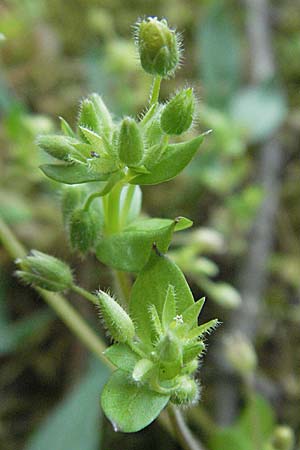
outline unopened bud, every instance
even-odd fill
[[[295,436],[293,431],[290,427],[283,425],[279,426],[277,426],[274,432],[271,440],[274,450],[291,450],[294,448],[295,440]]]
[[[98,223],[95,216],[93,210],[76,209],[72,214],[70,218],[69,228],[70,238],[70,242],[73,249],[78,251],[82,253],[86,253],[94,244],[96,240],[98,231]]]
[[[240,333],[236,333],[236,334],[228,336],[224,339],[225,350],[225,354],[227,359],[234,369],[242,375],[251,374],[256,368],[257,362],[257,358],[254,347],[248,339],[244,335]]]
[[[67,136],[57,135],[41,135],[37,137],[36,143],[39,147],[54,158],[67,161],[72,153],[74,152],[74,147],[71,145],[77,142],[76,139]]]
[[[89,129],[97,133],[101,133],[101,122],[97,114],[97,112],[94,104],[88,97],[81,102],[78,120],[78,126],[84,127]],[[79,128],[79,133],[84,140],[86,140],[85,136],[84,135],[80,129]]]
[[[188,88],[177,93],[165,106],[162,112],[161,117],[161,127],[164,132],[169,135],[179,135],[188,130],[192,124],[195,108],[195,100],[192,88]]]
[[[110,113],[102,99],[98,94],[94,93],[89,96],[89,100],[93,103],[97,116],[99,123],[100,121],[101,134],[103,134],[107,137],[109,136],[112,131],[113,125],[113,121]]]
[[[150,17],[137,24],[136,31],[136,39],[142,67],[146,72],[166,78],[173,74],[179,64],[180,56],[180,43],[179,38],[175,31],[169,28],[166,20],[160,20]]]
[[[140,359],[142,360],[138,361],[134,368],[132,376],[135,382],[136,381],[141,381],[145,379],[149,373],[149,371],[153,368],[153,364],[150,360],[146,359]]]
[[[118,152],[120,160],[129,167],[133,167],[139,165],[143,157],[144,148],[141,134],[137,124],[134,119],[127,117],[122,120],[118,142]]]
[[[40,288],[55,292],[62,291],[72,286],[73,278],[70,267],[65,263],[54,257],[35,250],[32,250],[27,257],[17,260],[17,263],[20,269],[15,273],[25,282]]]
[[[178,383],[179,385],[175,392],[171,397],[171,401],[176,404],[180,404],[193,403],[198,400],[200,391],[199,387],[194,379],[193,379],[188,376],[184,375],[179,378]]]
[[[114,340],[121,343],[131,342],[135,334],[135,330],[134,325],[131,319],[124,309],[119,305],[119,303],[106,293],[100,290],[97,296],[98,296],[101,313],[108,331],[111,335]]]

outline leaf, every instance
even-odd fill
[[[187,308],[182,314],[182,318],[184,323],[185,323],[190,327],[194,326],[192,325],[198,322],[198,317],[200,314],[202,309],[205,302],[205,297],[204,297],[199,300]]]
[[[76,385],[72,391],[54,410],[44,421],[40,427],[33,435],[24,450],[82,450],[95,450],[99,449],[99,445],[101,428],[99,425],[101,411],[98,402],[98,395],[107,377],[107,370],[103,365],[95,364],[80,382]]]
[[[162,315],[162,324],[165,330],[168,328],[169,324],[173,321],[175,316],[176,316],[176,305],[175,294],[176,294],[173,286],[169,284],[167,291],[165,301],[163,306]]]
[[[187,338],[189,339],[193,339],[201,336],[206,333],[208,333],[212,330],[216,328],[219,324],[219,323],[218,319],[213,319],[208,322],[194,328],[188,333]]]
[[[208,133],[204,133],[199,136],[189,141],[181,143],[171,144],[167,146],[162,156],[157,163],[152,166],[150,174],[141,174],[134,177],[130,182],[131,184],[148,185],[156,184],[167,181],[173,178],[183,170],[187,166],[198,150],[204,139],[204,136]]]
[[[232,15],[228,14],[227,2],[218,0],[218,2],[214,2],[207,8],[207,13],[203,15],[203,20],[199,23],[198,34],[198,49],[200,57],[200,63],[199,67],[200,77],[203,83],[206,98],[209,105],[214,106],[218,108],[226,106],[233,93],[237,88],[240,82],[242,71],[242,55],[240,43],[240,38],[234,21]]]
[[[254,450],[251,443],[245,435],[238,428],[234,427],[227,427],[229,428],[220,429],[212,433],[210,441],[210,449],[213,450]]]
[[[89,182],[100,181],[106,181],[109,177],[111,173],[97,173],[90,171],[86,165],[73,163],[68,165],[66,164],[45,164],[40,166],[40,168],[45,175],[50,178],[58,182],[66,184],[77,184]]]
[[[97,244],[96,251],[96,256],[101,262],[110,266],[116,269],[131,272],[139,272],[148,261],[152,246],[154,242],[164,251],[167,251],[174,230],[175,222],[169,219],[152,219],[140,220],[131,224],[123,231],[106,237]]]
[[[275,420],[274,413],[270,405],[262,396],[258,394],[254,394],[251,398],[240,417],[238,424],[239,427],[243,432],[248,437],[249,441],[255,442],[259,442],[259,446],[263,448],[263,445],[266,441],[270,437],[275,426]],[[253,446],[253,450],[255,450],[256,446]]]
[[[169,259],[165,256],[157,252],[157,250],[152,250],[151,256],[147,264],[139,274],[134,284],[131,292],[130,309],[130,314],[134,321],[136,327],[136,331],[141,340],[151,345],[151,340],[152,328],[149,323],[150,319],[148,310],[150,305],[154,304],[157,310],[159,317],[161,318],[167,290],[170,284],[174,287],[176,293],[177,307],[177,314],[181,314],[184,310],[194,303],[193,296],[181,270]]]
[[[114,344],[107,349],[104,353],[107,358],[117,367],[125,371],[132,372],[136,364],[140,358],[133,350],[131,350],[129,346],[125,344]]]
[[[245,129],[251,141],[257,142],[268,138],[281,126],[286,117],[287,111],[286,100],[280,89],[270,82],[266,82],[258,86],[249,87],[240,91],[234,96],[230,105],[230,111],[232,119],[239,125]]]
[[[189,219],[182,216],[178,216],[175,220],[176,220],[176,222],[175,226],[174,231],[181,231],[189,228],[192,227],[193,223],[193,221]]]
[[[43,311],[38,311],[25,318],[13,322],[9,322],[7,325],[1,324],[0,333],[0,354],[6,354],[20,350],[22,347],[30,345],[30,341],[36,337],[40,336],[45,328],[50,324],[53,319],[51,312],[47,310]],[[1,322],[1,316],[0,318],[0,324]]]
[[[138,385],[130,382],[126,373],[118,369],[112,374],[104,388],[101,397],[101,405],[105,414],[111,422],[115,431],[130,432],[136,432],[144,428],[152,422],[159,414],[168,402],[169,396],[162,395],[150,390],[144,385]]]

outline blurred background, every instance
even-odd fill
[[[300,449],[300,182],[300,0],[109,0],[2,0],[0,6],[0,216],[25,245],[63,258],[75,268],[78,282],[89,290],[111,285],[110,273],[91,256],[84,261],[69,252],[60,215],[60,186],[43,177],[37,166],[46,159],[34,145],[35,135],[59,130],[58,115],[75,124],[78,101],[92,91],[99,92],[116,116],[140,114],[147,103],[151,80],[139,67],[132,38],[132,25],[137,18],[149,15],[164,17],[184,35],[184,62],[176,77],[162,84],[161,98],[166,99],[175,90],[188,84],[193,85],[199,100],[199,116],[193,132],[214,129],[194,161],[176,180],[157,186],[143,188],[145,213],[158,217],[187,216],[195,222],[192,231],[179,233],[169,253],[185,272],[196,298],[208,296],[202,320],[218,317],[224,324],[210,337],[208,350],[199,373],[202,388],[202,400],[198,406],[185,411],[189,425],[208,450]],[[173,439],[156,423],[134,435],[115,433],[100,411],[99,392],[107,377],[107,370],[92,359],[86,350],[34,291],[19,284],[13,274],[15,265],[0,242],[0,448],[4,450],[89,450],[180,449]],[[101,335],[102,329],[94,310],[72,295],[75,306]]]

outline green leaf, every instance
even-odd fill
[[[199,136],[189,141],[181,143],[172,144],[168,145],[163,154],[156,164],[152,165],[150,174],[142,174],[138,175],[131,180],[129,183],[143,185],[152,185],[167,181],[173,178],[177,175],[187,166],[198,150],[204,139],[204,136],[208,133],[204,133]]]
[[[96,256],[103,263],[120,270],[131,272],[139,272],[148,261],[152,246],[154,242],[164,251],[167,251],[174,230],[175,222],[169,219],[153,219],[138,220],[131,224],[123,231],[106,237],[100,241],[96,248]]]
[[[130,309],[130,314],[134,321],[136,327],[136,331],[141,340],[151,345],[152,328],[150,325],[149,308],[151,304],[155,304],[159,317],[161,318],[167,290],[170,284],[174,287],[176,295],[177,305],[177,314],[181,314],[187,308],[194,303],[192,294],[183,274],[177,265],[156,250],[152,250],[151,256],[147,264],[139,274],[134,284],[131,292]]]
[[[189,339],[193,339],[201,336],[206,333],[210,333],[209,332],[217,327],[219,323],[218,319],[213,319],[208,322],[194,328],[188,333],[187,338]]]
[[[136,364],[140,358],[133,350],[131,350],[129,346],[125,344],[114,344],[107,349],[104,353],[107,358],[117,367],[125,371],[132,372]]]
[[[106,181],[109,177],[111,173],[97,173],[90,171],[86,165],[73,163],[68,165],[66,164],[45,164],[40,166],[40,168],[45,175],[50,178],[58,182],[66,184],[77,184],[89,182],[100,181]]]
[[[254,394],[251,398],[244,410],[238,422],[238,427],[242,430],[244,434],[248,436],[249,441],[255,442],[259,442],[259,445],[261,448],[268,438],[269,439],[275,426],[275,420],[274,413],[269,403],[259,394]],[[257,448],[253,446],[253,450]]]
[[[281,90],[272,83],[266,82],[259,86],[246,88],[236,94],[231,103],[230,108],[231,117],[240,127],[244,128],[249,137],[252,141],[257,142],[268,138],[281,126],[286,117],[287,111],[286,100]]]
[[[203,20],[200,21],[197,35],[199,58],[200,62],[199,66],[200,78],[203,82],[205,97],[209,105],[219,108],[223,108],[227,106],[228,101],[239,85],[242,73],[242,55],[240,41],[240,37],[234,20],[228,10],[227,2],[223,0],[211,2],[203,16]]]
[[[244,435],[238,428],[234,427],[223,428],[212,433],[210,441],[210,449],[213,450],[254,450],[247,436]]]
[[[107,377],[107,370],[103,365],[95,364],[80,382],[76,385],[72,391],[54,410],[45,420],[37,431],[33,434],[24,450],[72,450],[97,450],[99,447],[101,428],[99,425],[101,413],[98,402],[98,395]]]
[[[120,370],[116,370],[112,375],[105,386],[101,396],[101,405],[105,414],[111,422],[115,431],[130,432],[136,432],[144,428],[152,422],[166,405],[169,399],[169,396],[162,395],[150,390],[144,385],[138,385],[130,382],[126,373]]]
[[[199,300],[187,308],[182,314],[182,318],[184,323],[185,323],[190,327],[192,327],[198,321],[198,317],[200,314],[202,309],[205,302],[205,298],[204,297]]]
[[[174,230],[175,232],[177,231],[181,231],[189,228],[192,227],[193,223],[193,221],[189,219],[182,216],[178,216],[175,220],[176,220],[176,222]]]
[[[162,313],[162,324],[165,330],[168,328],[169,324],[173,321],[175,316],[176,316],[176,303],[175,296],[176,294],[173,286],[169,284],[167,291]]]

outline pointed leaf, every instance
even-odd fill
[[[91,130],[85,127],[81,126],[79,126],[80,129],[84,136],[87,140],[94,148],[95,151],[104,149],[104,146],[102,138],[98,134]]]
[[[203,141],[206,133],[204,133],[199,136],[189,141],[181,143],[172,144],[168,145],[164,152],[162,157],[151,168],[151,174],[142,174],[135,177],[131,181],[132,184],[147,185],[152,185],[167,181],[173,178],[187,166],[198,150],[199,147]]]
[[[219,323],[218,319],[214,319],[193,329],[188,333],[187,338],[189,339],[193,339],[199,337],[204,334],[211,331],[219,325]]]
[[[198,316],[199,316],[205,302],[205,297],[203,297],[188,308],[183,312],[182,316],[183,322],[187,324],[190,328],[191,327],[198,321]]]
[[[72,129],[68,123],[63,117],[59,117],[61,124],[61,129],[64,134],[71,137],[76,138],[76,134],[74,133]]]
[[[140,358],[128,345],[124,344],[114,344],[107,349],[104,354],[109,360],[111,362],[117,367],[123,370],[128,372],[132,372],[136,364]]]
[[[152,327],[153,335],[152,340],[154,344],[157,340],[163,333],[161,321],[158,314],[157,310],[154,304],[150,304],[148,309],[150,317]]]
[[[162,317],[163,305],[164,305],[166,292],[170,284],[174,287],[176,293],[177,305],[177,314],[181,314],[187,308],[194,303],[192,294],[183,274],[177,265],[156,250],[152,250],[151,256],[147,264],[138,276],[132,288],[130,304],[130,313],[136,326],[136,331],[141,340],[151,345],[151,337],[152,331],[149,325],[149,305],[154,304],[157,310],[159,317]]]
[[[175,291],[173,286],[169,284],[168,288],[165,301],[163,306],[162,317],[162,324],[165,330],[168,328],[169,324],[173,321],[175,316],[176,316],[176,308]]]
[[[93,172],[88,169],[86,165],[73,163],[69,165],[65,164],[45,164],[39,167],[45,175],[50,178],[58,182],[66,184],[77,184],[89,182],[99,181],[103,181],[107,180],[110,174],[108,173],[103,174]]]
[[[170,243],[174,229],[174,221],[167,219],[148,219],[138,221],[129,225],[124,231],[108,236],[99,243],[96,249],[96,256],[101,262],[119,270],[131,272],[139,272],[148,261],[153,242],[156,242],[163,251],[167,250]]]
[[[193,225],[193,221],[189,219],[182,216],[180,216],[175,219],[176,221],[176,223],[174,231],[179,231],[184,230],[189,228]]]
[[[115,431],[130,432],[136,432],[144,428],[152,422],[166,405],[169,399],[169,396],[162,395],[150,390],[144,385],[138,385],[130,382],[127,374],[121,370],[117,370],[112,375],[105,386],[101,396],[101,405],[105,414],[112,424]]]

